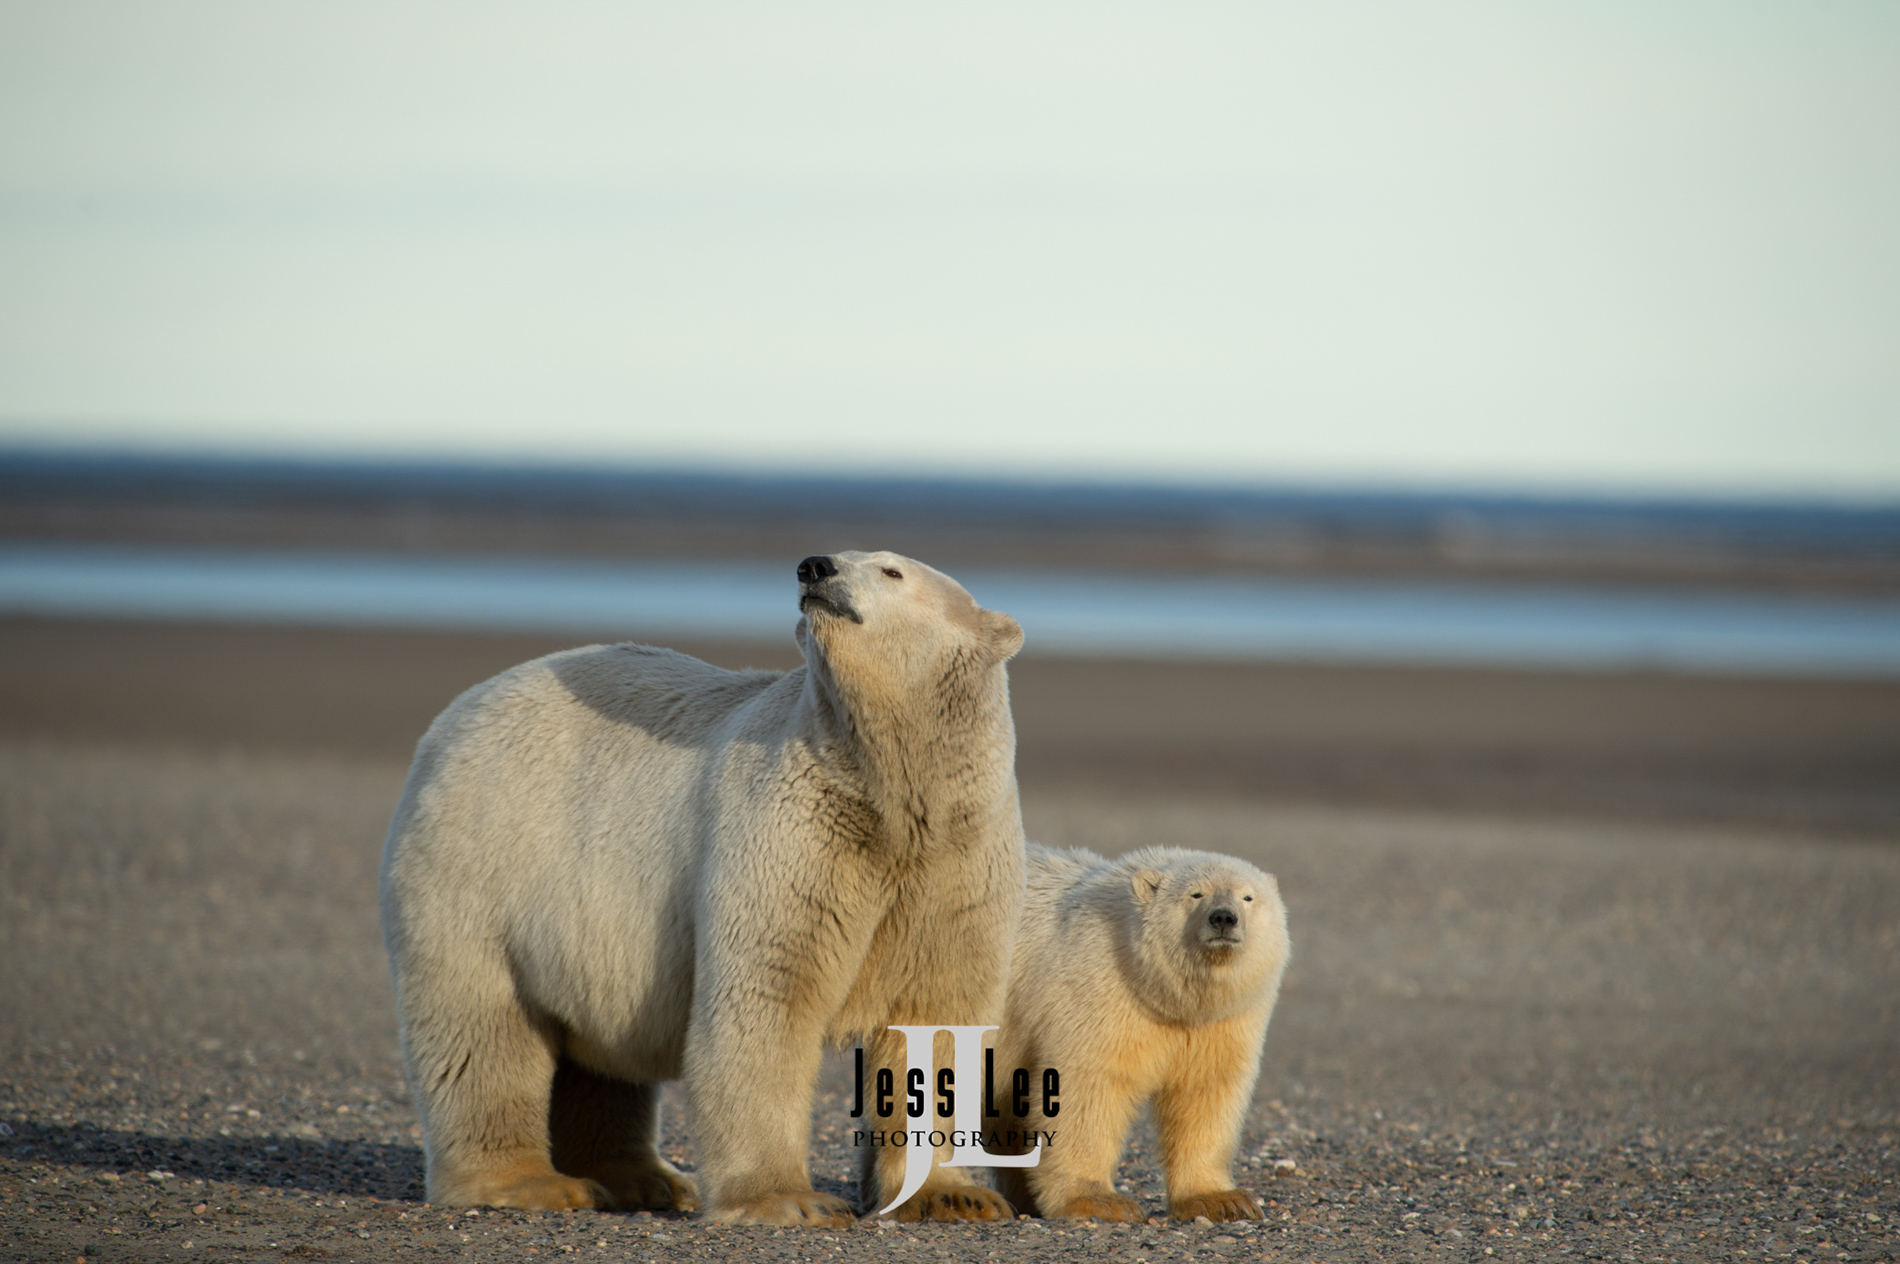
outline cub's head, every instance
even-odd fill
[[[1155,847],[1131,855],[1130,897],[1136,917],[1138,986],[1151,1007],[1180,1022],[1203,1022],[1231,1016],[1275,995],[1289,955],[1285,912],[1274,877],[1238,859],[1209,853]]]
[[[805,558],[798,566],[800,622],[796,635],[810,665],[834,682],[852,703],[904,709],[922,695],[934,697],[1003,663],[1022,646],[1021,627],[1010,616],[981,608],[956,581],[922,563],[894,553],[847,551]]]

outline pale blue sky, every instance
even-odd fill
[[[981,473],[1370,481],[1735,493],[1900,495],[1900,13],[1894,4],[870,4],[92,3],[0,4],[0,443],[113,443],[335,454],[427,454]]]

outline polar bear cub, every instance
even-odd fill
[[[1042,1215],[1139,1221],[1145,1214],[1137,1202],[1113,1189],[1112,1176],[1137,1108],[1151,1098],[1173,1218],[1259,1219],[1258,1201],[1234,1185],[1231,1168],[1289,951],[1284,908],[1273,876],[1239,860],[1209,853],[1153,846],[1111,862],[1083,850],[1057,850],[1030,844],[1025,911],[1014,953],[1004,1025],[996,1038],[999,1065],[1027,1068],[1032,1085],[1056,1067],[1061,1091],[1050,1119],[1034,1095],[1026,1128],[1055,1132],[1036,1167],[997,1170],[998,1189],[1018,1208]]]

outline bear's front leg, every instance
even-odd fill
[[[808,885],[770,892],[778,903],[800,911],[796,924],[760,911],[775,908],[766,891],[747,884],[748,871],[734,858],[732,878],[710,891],[696,941],[694,996],[684,1055],[684,1080],[699,1156],[699,1191],[708,1218],[725,1223],[844,1227],[856,1219],[845,1200],[812,1189],[808,1167],[810,1115],[826,1029],[851,984],[863,917],[834,904],[814,873]]]
[[[812,1190],[807,1162],[811,1103],[822,1051],[820,1027],[808,1018],[801,1022],[769,998],[727,996],[717,1006],[698,1002],[686,1049],[685,1080],[700,1157],[700,1193],[709,1219],[731,1224],[842,1227],[856,1219],[845,1200]]]
[[[1170,1217],[1187,1220],[1202,1216],[1214,1221],[1265,1218],[1260,1201],[1234,1185],[1231,1168],[1258,1068],[1264,1034],[1264,1017],[1208,1026],[1196,1032],[1192,1056],[1184,1059],[1175,1077],[1156,1094],[1153,1110],[1166,1175]]]
[[[927,1145],[931,1131],[946,1135],[954,1129],[954,1118],[939,1115],[936,1089],[938,1070],[953,1064],[953,1041],[947,1033],[939,1033],[934,1041],[933,1066],[924,1072],[924,1115],[909,1116],[910,1097],[906,1059],[907,1042],[902,1034],[885,1029],[866,1040],[869,1087],[878,1084],[877,1070],[890,1070],[895,1090],[891,1117],[871,1119],[868,1129],[921,1135]],[[977,1169],[941,1166],[953,1154],[949,1144],[932,1149],[932,1169],[920,1189],[889,1213],[889,1218],[899,1222],[936,1221],[1010,1220],[1017,1213],[1002,1193],[976,1182]],[[910,1148],[885,1145],[861,1150],[860,1179],[862,1210],[866,1215],[880,1213],[904,1188]],[[980,1092],[980,1086],[956,1086],[952,1092]]]
[[[1005,1122],[1055,1134],[1056,1139],[1045,1144],[1037,1166],[1017,1170],[1033,1197],[1035,1214],[1050,1218],[1098,1219],[1107,1221],[1139,1223],[1147,1217],[1139,1202],[1113,1189],[1112,1177],[1138,1104],[1138,1091],[1124,1078],[1104,1068],[1091,1075],[1074,1075],[1064,1081],[1064,1096],[1059,1117],[1050,1119],[1032,1107],[1028,1120]],[[1024,1058],[1033,1068],[1031,1083],[1041,1081],[1036,1058]],[[1085,1065],[1081,1060],[1064,1059],[1071,1068]]]

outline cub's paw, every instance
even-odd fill
[[[905,1222],[927,1220],[940,1221],[1012,1220],[1016,1213],[1012,1205],[1000,1194],[989,1188],[973,1185],[949,1185],[920,1191],[891,1212],[890,1219]]]
[[[1171,1202],[1169,1212],[1173,1219],[1192,1220],[1200,1215],[1214,1221],[1264,1219],[1264,1212],[1258,1200],[1241,1189],[1228,1189],[1194,1196]]]
[[[845,1201],[830,1195],[807,1190],[774,1194],[710,1212],[709,1218],[720,1223],[806,1227],[846,1228],[857,1219]]]
[[[533,1210],[561,1210],[610,1207],[613,1201],[607,1189],[596,1181],[553,1173],[541,1175],[521,1176],[508,1180],[482,1184],[480,1192],[464,1201],[501,1208]]]
[[[1054,1213],[1055,1217],[1080,1219],[1093,1218],[1106,1221],[1139,1223],[1145,1220],[1146,1214],[1140,1204],[1131,1198],[1111,1191],[1080,1195],[1072,1198]]]
[[[697,1211],[701,1205],[694,1179],[663,1162],[659,1164],[619,1164],[592,1173],[609,1192],[613,1209],[626,1211],[653,1210]]]

